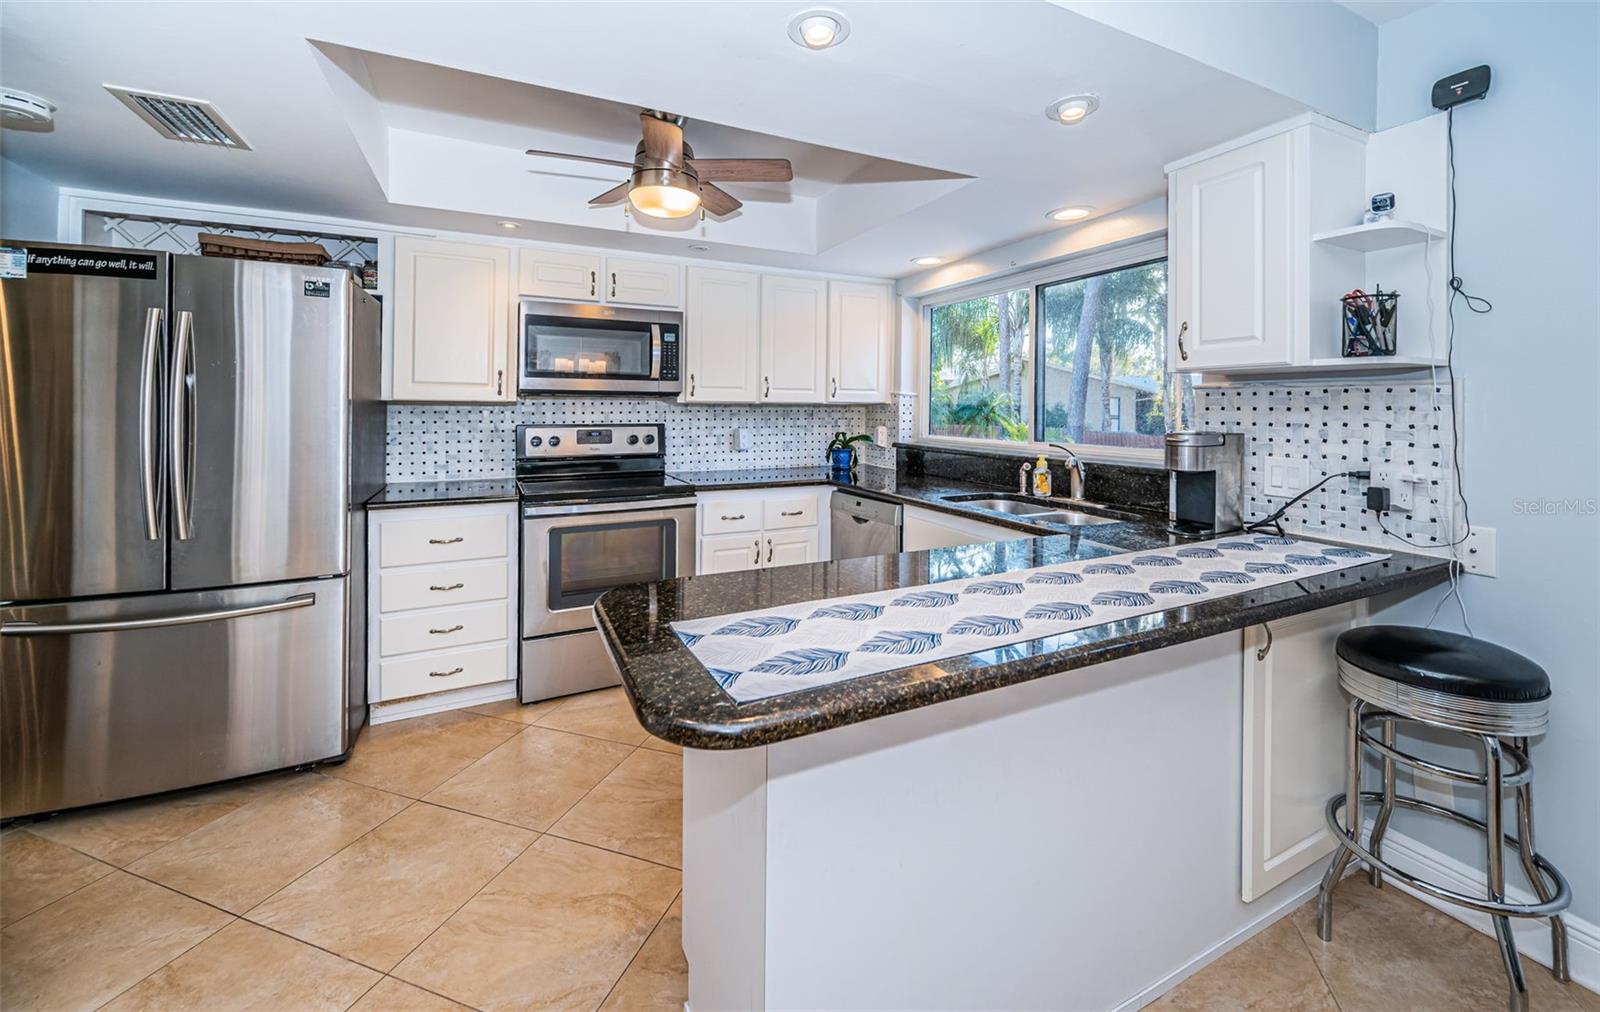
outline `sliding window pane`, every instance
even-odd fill
[[[930,393],[928,435],[1026,442],[1031,438],[1031,407],[1033,388],[1029,359],[1031,343],[1030,292],[1024,288],[934,308],[930,315]]]
[[[1044,441],[1125,447],[1160,448],[1163,434],[1176,423],[1176,413],[1171,410],[1166,358],[1167,264],[1161,261],[1043,286],[1039,290],[1040,312],[1043,322],[1040,422]]]

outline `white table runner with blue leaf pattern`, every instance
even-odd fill
[[[1266,535],[1241,535],[1207,542],[824,601],[815,601],[726,616],[673,623],[673,629],[688,648],[737,702],[746,702],[1210,600],[1388,558],[1387,554]]]

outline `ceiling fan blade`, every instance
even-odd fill
[[[647,112],[641,112],[640,117],[645,153],[648,158],[659,160],[674,166],[681,166],[683,162],[683,132],[681,126],[655,116]]]
[[[531,156],[549,157],[610,165],[629,169],[633,169],[633,163],[609,159],[566,153],[533,149],[528,149],[525,154]]]
[[[780,158],[758,159],[716,158],[704,159],[696,158],[690,160],[690,165],[701,180],[716,180],[738,182],[793,181],[793,170],[789,160]]]
[[[589,206],[604,206],[618,203],[626,199],[631,185],[631,181],[620,184],[588,201]]]
[[[708,213],[720,217],[731,214],[742,207],[742,202],[720,188],[710,183],[702,181],[699,188],[703,206]]]

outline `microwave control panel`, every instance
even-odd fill
[[[680,377],[680,352],[679,327],[673,324],[664,324],[660,326],[661,336],[661,346],[660,379],[677,381]]]

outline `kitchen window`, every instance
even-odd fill
[[[1166,362],[1167,276],[1164,242],[1156,240],[1086,257],[975,292],[961,291],[948,301],[925,301],[927,394],[922,435],[931,440],[980,444],[1018,444],[1030,450],[1051,443],[1067,444],[1093,458],[1149,462],[1160,459],[1163,434],[1180,425],[1170,400],[1177,395],[1192,409],[1192,379],[1169,375]]]

